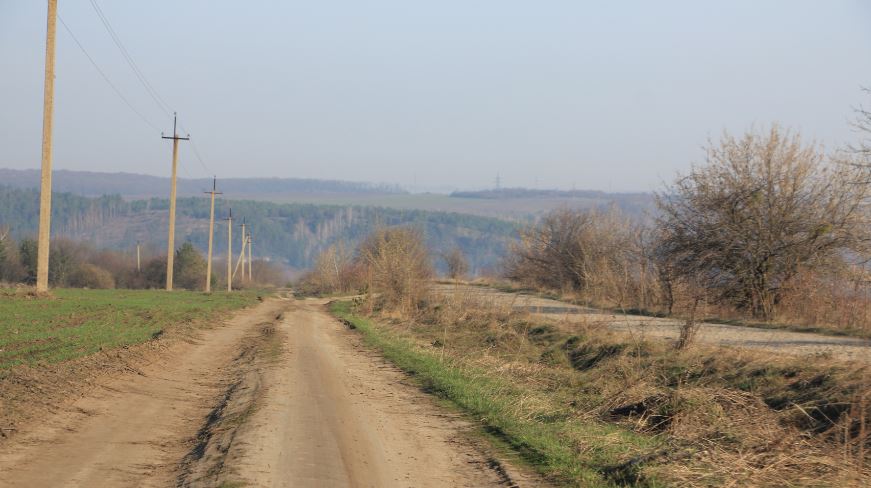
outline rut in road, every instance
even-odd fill
[[[72,404],[41,420],[38,425],[0,445],[0,486],[18,487],[173,486],[180,460],[190,451],[202,422],[226,387],[228,370],[246,337],[284,306],[284,301],[268,300],[255,308],[238,313],[226,323],[202,332],[195,343],[177,342],[135,373],[116,376],[103,381]]]
[[[0,485],[12,487],[175,486],[231,486],[237,482],[249,486],[371,486],[375,487],[508,486],[539,485],[539,481],[497,461],[479,442],[469,441],[467,422],[440,409],[402,373],[362,346],[358,335],[327,314],[323,301],[270,299],[255,308],[238,313],[223,325],[203,331],[198,342],[176,344],[136,373],[113,376],[73,403],[0,445]]]
[[[239,483],[245,486],[296,487],[351,487],[474,487],[531,485],[538,483],[471,446],[465,431],[469,426],[458,417],[440,410],[419,388],[408,384],[406,376],[363,347],[358,336],[325,312],[325,302],[320,300],[296,301],[285,313],[275,332],[282,338],[283,347],[262,376],[264,395],[246,423],[239,428],[222,461],[206,460],[206,465],[221,466],[219,474],[214,472],[194,485],[210,486]]]

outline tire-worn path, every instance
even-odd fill
[[[296,301],[278,327],[287,338],[281,361],[265,375],[266,394],[262,406],[239,435],[240,456],[235,464],[240,482],[256,486],[293,487],[323,487],[483,487],[510,484],[509,477],[517,482],[518,474],[500,472],[505,468],[468,445],[462,433],[466,426],[464,422],[436,407],[426,394],[407,384],[406,376],[362,346],[358,333],[349,330],[325,312],[323,300]]]
[[[237,313],[224,324],[202,331],[199,341],[175,344],[140,371],[109,378],[80,398],[17,435],[0,443],[0,487],[228,486],[299,487],[446,487],[528,486],[538,484],[495,460],[467,435],[468,424],[440,408],[401,373],[362,346],[357,332],[350,331],[326,312],[323,301],[271,299],[255,308]]]

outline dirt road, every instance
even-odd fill
[[[455,296],[463,300],[468,300],[482,306],[510,307],[550,319],[569,330],[578,325],[601,325],[615,332],[662,340],[676,340],[679,336],[679,329],[682,322],[674,319],[618,314],[525,294],[504,292],[490,288],[467,285],[437,285],[436,290],[443,294]],[[711,323],[703,323],[695,338],[700,342],[715,345],[765,350],[778,353],[798,355],[829,354],[833,357],[846,360],[871,361],[871,340],[773,329],[767,329]]]
[[[0,444],[0,487],[190,486],[405,487],[530,485],[535,483],[495,460],[478,443],[469,440],[465,422],[437,406],[402,374],[361,346],[358,335],[325,313],[324,302],[271,299],[252,310],[241,312],[220,326],[202,332],[198,342],[175,344],[136,372],[109,378],[80,398]]]
[[[491,468],[493,461],[467,445],[461,433],[465,426],[461,420],[435,407],[426,395],[408,384],[405,376],[362,347],[357,333],[346,329],[323,311],[323,302],[307,299],[293,307],[280,324],[280,331],[288,338],[277,367],[270,369],[264,380],[266,393],[262,408],[258,409],[238,437],[240,450],[231,479],[258,486],[350,486],[373,487],[404,486],[427,487],[497,486],[506,482],[505,474]]]

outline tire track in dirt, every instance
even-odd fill
[[[505,465],[470,444],[467,434],[471,426],[456,415],[446,413],[434,405],[431,398],[409,382],[407,376],[364,347],[358,334],[349,330],[326,312],[323,299],[299,301],[287,312],[278,327],[284,341],[280,359],[266,371],[263,380],[265,392],[250,421],[242,426],[228,455],[233,461],[228,474],[219,481],[247,486],[296,487],[448,487],[531,486],[540,482]]]
[[[198,430],[214,405],[218,403],[234,379],[233,366],[246,337],[257,333],[257,325],[275,316],[276,312],[285,306],[286,301],[271,299],[253,309],[237,313],[224,324],[201,332],[197,343],[180,342],[156,354],[155,361],[140,368],[137,374],[117,375],[106,379],[73,403],[43,418],[39,424],[28,426],[25,431],[0,445],[0,485],[12,487],[174,486],[181,461],[197,442]]]
[[[482,441],[469,438],[470,424],[458,415],[444,412],[403,373],[362,345],[360,336],[326,313],[324,301],[271,299],[251,310],[240,312],[224,324],[201,332],[197,342],[178,342],[157,353],[135,372],[107,375],[80,398],[22,429],[23,433],[0,443],[0,487],[184,486],[193,488],[223,486],[326,487],[440,487],[537,486],[539,480],[499,461]]]

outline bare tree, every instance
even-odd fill
[[[584,293],[590,298],[599,301],[609,301],[618,306],[624,305],[644,270],[638,268],[640,254],[637,248],[639,237],[627,218],[614,209],[604,212],[585,210],[559,209],[544,216],[539,222],[521,230],[521,240],[514,244],[505,263],[505,277],[536,287]]]
[[[871,165],[871,111],[864,106],[860,106],[855,110],[856,118],[853,125],[859,132],[861,138],[857,145],[849,147],[860,159],[862,164],[867,165]],[[863,91],[871,96],[871,88],[864,88]]]
[[[441,254],[447,269],[447,276],[451,279],[456,280],[465,276],[468,272],[469,268],[467,260],[463,252],[459,247],[455,247],[450,252]]]
[[[712,291],[716,297],[751,313],[756,318],[771,320],[783,292],[801,268],[812,269],[849,256],[864,255],[867,250],[867,218],[862,206],[869,190],[867,170],[860,166],[827,161],[817,145],[804,145],[799,135],[781,129],[775,125],[767,133],[749,132],[738,139],[726,133],[718,144],[709,143],[705,165],[694,169],[658,195],[659,223],[663,232],[658,254],[662,260],[661,268],[669,270],[675,278],[693,280]]]

